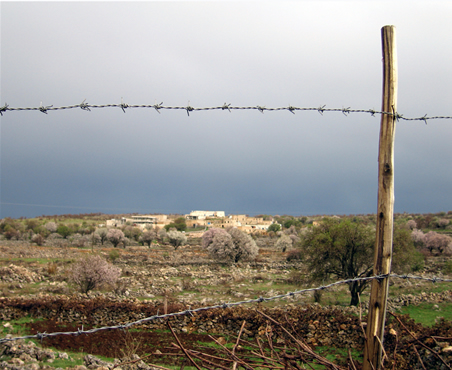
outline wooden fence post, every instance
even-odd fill
[[[395,26],[384,26],[381,31],[382,37],[383,61],[383,94],[382,111],[392,114],[382,114],[381,121],[378,163],[378,202],[374,266],[373,275],[389,274],[391,270],[393,235],[394,178],[394,163],[393,159],[394,149],[394,139],[396,123],[397,101],[397,64]],[[387,298],[388,294],[389,278],[377,280],[372,280],[367,325],[363,369],[365,370],[382,369],[382,355]]]

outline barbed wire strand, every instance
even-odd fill
[[[237,302],[220,304],[212,306],[202,307],[194,309],[189,309],[182,311],[160,315],[158,314],[129,323],[112,326],[108,326],[87,330],[83,330],[83,325],[81,330],[69,332],[38,333],[34,335],[30,335],[10,338],[0,338],[0,344],[11,341],[26,339],[45,339],[43,338],[64,335],[73,335],[90,334],[106,330],[124,329],[147,322],[159,319],[165,319],[178,316],[192,315],[195,313],[220,308],[225,309],[231,307],[253,303],[260,303],[272,301],[278,299],[293,297],[299,295],[310,292],[327,289],[338,285],[347,284],[359,281],[382,280],[389,277],[391,278],[410,279],[423,280],[430,281],[434,283],[439,282],[452,282],[452,279],[445,279],[436,277],[430,278],[420,276],[408,275],[385,274],[374,276],[349,279],[334,282],[330,284],[314,288],[309,288],[286,293],[270,297],[261,297]]]
[[[153,108],[160,114],[160,110],[186,110],[188,117],[192,111],[225,110],[230,112],[233,110],[257,110],[263,113],[266,111],[288,111],[294,114],[297,111],[318,111],[322,116],[324,112],[340,112],[347,116],[352,113],[366,113],[375,116],[376,114],[383,115],[383,114],[395,116],[397,120],[414,121],[423,121],[427,124],[427,120],[448,119],[452,119],[452,116],[427,116],[408,118],[398,113],[378,111],[371,109],[351,109],[350,107],[344,108],[326,108],[326,105],[315,107],[296,107],[290,105],[286,107],[267,107],[258,105],[256,106],[231,106],[231,104],[225,103],[221,106],[205,107],[192,107],[189,102],[187,106],[164,106],[163,103],[150,105],[148,104],[136,105],[132,105],[124,103],[121,97],[121,104],[112,104],[94,105],[86,103],[86,99],[80,104],[56,107],[52,105],[47,106],[41,105],[38,107],[10,107],[7,103],[2,107],[0,107],[0,113],[3,117],[3,113],[7,111],[39,111],[48,115],[48,111],[63,110],[81,108],[82,110],[91,111],[91,108],[121,108],[125,114],[126,109],[137,108]]]

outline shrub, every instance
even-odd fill
[[[452,274],[452,260],[447,260],[443,268],[443,272],[447,274]]]
[[[117,258],[119,258],[120,255],[118,250],[111,250],[109,253],[109,259],[113,262],[115,262]]]
[[[113,285],[118,279],[121,273],[121,269],[110,264],[100,256],[96,255],[91,255],[80,260],[73,266],[70,275],[70,280],[79,287],[81,293],[89,294],[88,292],[104,284],[109,284]]]

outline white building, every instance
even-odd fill
[[[185,216],[186,219],[191,220],[203,220],[209,217],[210,218],[224,218],[225,216],[225,212],[223,211],[191,211],[190,214],[186,215]]]

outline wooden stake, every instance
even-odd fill
[[[397,99],[397,64],[395,30],[395,26],[384,26],[381,31],[382,37],[383,61],[383,94],[382,111],[392,114],[382,114],[381,120],[378,165],[378,203],[374,265],[373,275],[389,274],[391,270],[393,235],[394,178],[394,163],[393,159],[394,149],[394,138],[396,125]],[[389,278],[378,280],[373,280],[371,286],[371,294],[369,302],[369,308],[364,356],[363,370],[382,369],[382,355],[387,298],[388,294]]]

